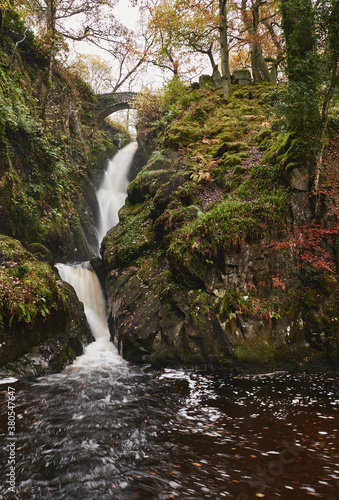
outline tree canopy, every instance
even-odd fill
[[[88,71],[98,71],[101,64],[101,79],[106,80],[114,91],[131,83],[141,69],[155,65],[163,71],[164,76],[176,77],[190,80],[205,71],[220,71],[222,79],[225,97],[231,92],[231,71],[237,66],[251,70],[254,83],[283,81],[287,82],[287,89],[282,102],[290,128],[309,142],[319,167],[321,163],[321,152],[328,116],[328,108],[338,86],[339,74],[338,66],[339,54],[338,41],[339,37],[338,0],[206,0],[130,0],[129,5],[138,6],[141,14],[140,23],[133,31],[119,22],[114,12],[119,0],[0,0],[0,29],[6,12],[16,12],[32,28],[50,56],[50,80],[58,52],[66,47],[71,41],[78,44],[85,41],[103,50],[113,58],[113,78],[108,64],[98,63],[87,57]]]

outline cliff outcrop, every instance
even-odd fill
[[[48,264],[39,260],[24,248],[19,241],[0,235],[0,343],[0,374],[2,378],[7,375],[20,377],[29,375],[33,376],[58,372],[78,355],[82,354],[84,345],[94,339],[88,326],[83,307],[80,303],[72,287],[61,280]]]
[[[312,369],[332,369],[338,363],[338,294],[337,215],[333,215],[331,196],[315,196],[309,191],[310,179],[303,165],[302,155],[295,155],[297,139],[287,130],[285,120],[273,114],[278,91],[270,86],[234,86],[233,96],[225,100],[221,92],[212,88],[191,89],[183,87],[168,90],[162,103],[159,95],[154,97],[154,108],[149,97],[140,114],[138,138],[143,167],[129,186],[126,204],[120,211],[120,221],[104,240],[102,250],[107,273],[108,314],[112,338],[126,359],[136,362],[149,362],[155,366],[191,366],[220,368],[252,372],[265,370]],[[328,263],[323,267],[310,259],[311,252]],[[311,238],[312,228],[325,230],[316,240]],[[309,247],[299,244],[309,237]]]

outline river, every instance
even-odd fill
[[[284,500],[318,498],[329,500],[338,500],[339,473],[337,404],[339,383],[335,376],[279,373],[248,376],[232,376],[221,373],[204,373],[199,371],[166,369],[158,371],[148,366],[136,366],[123,360],[109,339],[103,295],[96,277],[87,263],[59,266],[60,275],[74,285],[80,298],[84,303],[89,323],[96,339],[75,362],[61,373],[33,379],[1,382],[1,475],[0,498],[71,500],[156,500],[179,499],[196,500],[229,498],[239,500],[262,498]],[[126,167],[115,160],[120,201],[115,206],[123,203],[124,196],[120,196],[127,185],[121,172]],[[9,412],[15,412],[15,433],[9,433],[8,420]],[[10,479],[14,482],[16,492],[12,494]],[[100,231],[105,233],[103,222]]]

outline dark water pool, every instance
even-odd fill
[[[193,371],[167,370],[159,373],[146,368],[134,367],[122,362],[109,369],[67,369],[62,374],[11,384],[15,391],[16,436],[15,447],[15,495],[8,490],[10,441],[7,425],[8,399],[7,384],[1,386],[1,498],[95,500],[109,499],[124,500],[182,499],[193,500],[230,498],[241,500],[261,498],[286,500],[315,498],[333,500],[339,499],[338,417],[336,411],[338,400],[338,379],[329,376],[274,374],[269,375],[233,377],[201,374]]]

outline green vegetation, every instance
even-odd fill
[[[92,255],[83,234],[91,223],[88,214],[88,202],[83,199],[83,190],[88,192],[89,175],[95,179],[98,170],[103,168],[106,161],[117,149],[114,143],[125,134],[105,123],[105,131],[98,129],[96,122],[96,102],[94,93],[89,86],[60,66],[56,66],[52,85],[48,80],[48,58],[44,50],[36,45],[32,36],[27,36],[26,28],[14,12],[7,12],[5,18],[6,22],[0,34],[0,164],[2,212],[0,216],[0,232],[17,237],[24,244],[40,243],[47,247],[57,260],[65,257],[86,259]],[[11,33],[22,38],[23,42],[16,46],[12,40]],[[77,250],[74,256],[74,246]]]
[[[213,88],[191,88],[174,79],[167,87],[153,95],[148,91],[138,102],[139,115],[138,136],[146,163],[128,189],[128,199],[120,214],[120,223],[104,240],[104,259],[108,271],[114,269],[114,289],[119,288],[124,308],[136,277],[127,278],[132,271],[143,275],[154,301],[152,307],[159,310],[159,325],[145,323],[138,308],[128,305],[138,326],[134,336],[122,324],[120,330],[127,358],[138,360],[141,352],[149,352],[149,360],[156,365],[181,363],[190,365],[210,363],[214,366],[238,366],[245,370],[250,367],[276,369],[287,368],[289,353],[293,351],[291,362],[295,367],[304,355],[302,349],[297,354],[300,338],[306,338],[313,347],[324,350],[337,350],[336,319],[331,323],[327,312],[303,297],[322,297],[336,318],[335,290],[325,286],[326,278],[337,284],[335,276],[318,272],[322,259],[333,270],[326,259],[334,260],[334,252],[320,253],[325,238],[338,233],[335,216],[333,229],[310,235],[309,242],[320,257],[312,262],[297,233],[289,242],[291,227],[312,214],[312,204],[308,205],[308,176],[299,167],[303,164],[304,144],[280,114],[280,89],[266,84],[251,86],[235,86],[232,96],[225,99],[222,90]],[[327,184],[328,200],[335,201],[335,176],[323,169],[323,182],[331,176],[331,189]],[[153,269],[158,269],[156,278],[150,268],[150,255]],[[144,301],[141,286],[138,301]],[[147,349],[143,340],[147,330]],[[108,279],[108,295],[112,285]],[[303,261],[299,251],[306,253]],[[311,264],[314,272],[307,270]]]
[[[100,131],[96,122],[96,99],[90,87],[56,63],[54,68],[53,81],[49,81],[48,52],[36,40],[15,11],[9,8],[1,18],[0,37],[0,295],[0,367],[17,360],[35,348],[32,364],[39,358],[38,374],[50,369],[59,370],[83,350],[82,344],[90,338],[89,329],[74,293],[59,281],[50,266],[58,259],[89,259],[93,254],[87,239],[91,234],[91,203],[95,196],[90,179],[96,180],[109,157],[117,150],[116,145],[126,133],[107,124]],[[35,367],[22,364],[23,372],[35,373]],[[46,369],[48,357],[50,364]]]
[[[21,244],[16,240],[10,239],[0,235],[0,289],[1,293],[0,302],[0,331],[7,325],[10,328],[18,327],[18,324],[23,323],[27,325],[35,321],[39,318],[43,321],[51,312],[54,309],[60,308],[60,304],[64,304],[61,308],[65,309],[65,299],[57,284],[56,278],[47,264],[36,259],[28,252],[24,250]]]
[[[83,344],[91,338],[88,326],[85,322],[83,311],[78,302],[74,291],[59,279],[47,263],[38,260],[22,246],[20,242],[12,238],[0,235],[0,365],[2,373],[13,373],[20,376],[29,374],[34,375],[41,375],[51,370],[59,371],[71,360],[83,352]],[[44,249],[40,246],[40,252]]]
[[[104,258],[108,276],[108,293],[114,303],[112,322],[122,336],[124,351],[131,349],[136,360],[173,363],[229,365],[230,361],[243,365],[265,359],[268,365],[277,359],[273,350],[306,341],[317,350],[334,351],[338,348],[337,254],[338,234],[338,104],[335,89],[337,85],[337,10],[333,3],[328,12],[328,28],[321,24],[326,16],[315,20],[310,0],[281,1],[287,56],[288,84],[277,87],[254,75],[255,85],[234,85],[229,97],[207,77],[204,84],[187,86],[177,76],[158,92],[143,91],[137,99],[139,155],[145,163],[128,188],[128,201],[120,212],[120,222],[104,240]],[[38,45],[15,13],[9,8],[0,31],[0,232],[15,238],[46,263],[38,260],[12,240],[3,239],[0,284],[2,293],[0,325],[6,338],[20,332],[26,347],[44,339],[44,328],[64,306],[64,295],[47,264],[57,259],[89,259],[92,255],[89,239],[96,208],[93,184],[98,180],[107,157],[130,136],[106,123],[99,129],[96,121],[97,101],[90,87],[55,62],[53,45]],[[325,60],[333,68],[320,93]],[[305,23],[302,27],[294,25],[299,6]],[[325,42],[320,51],[314,36]]]

